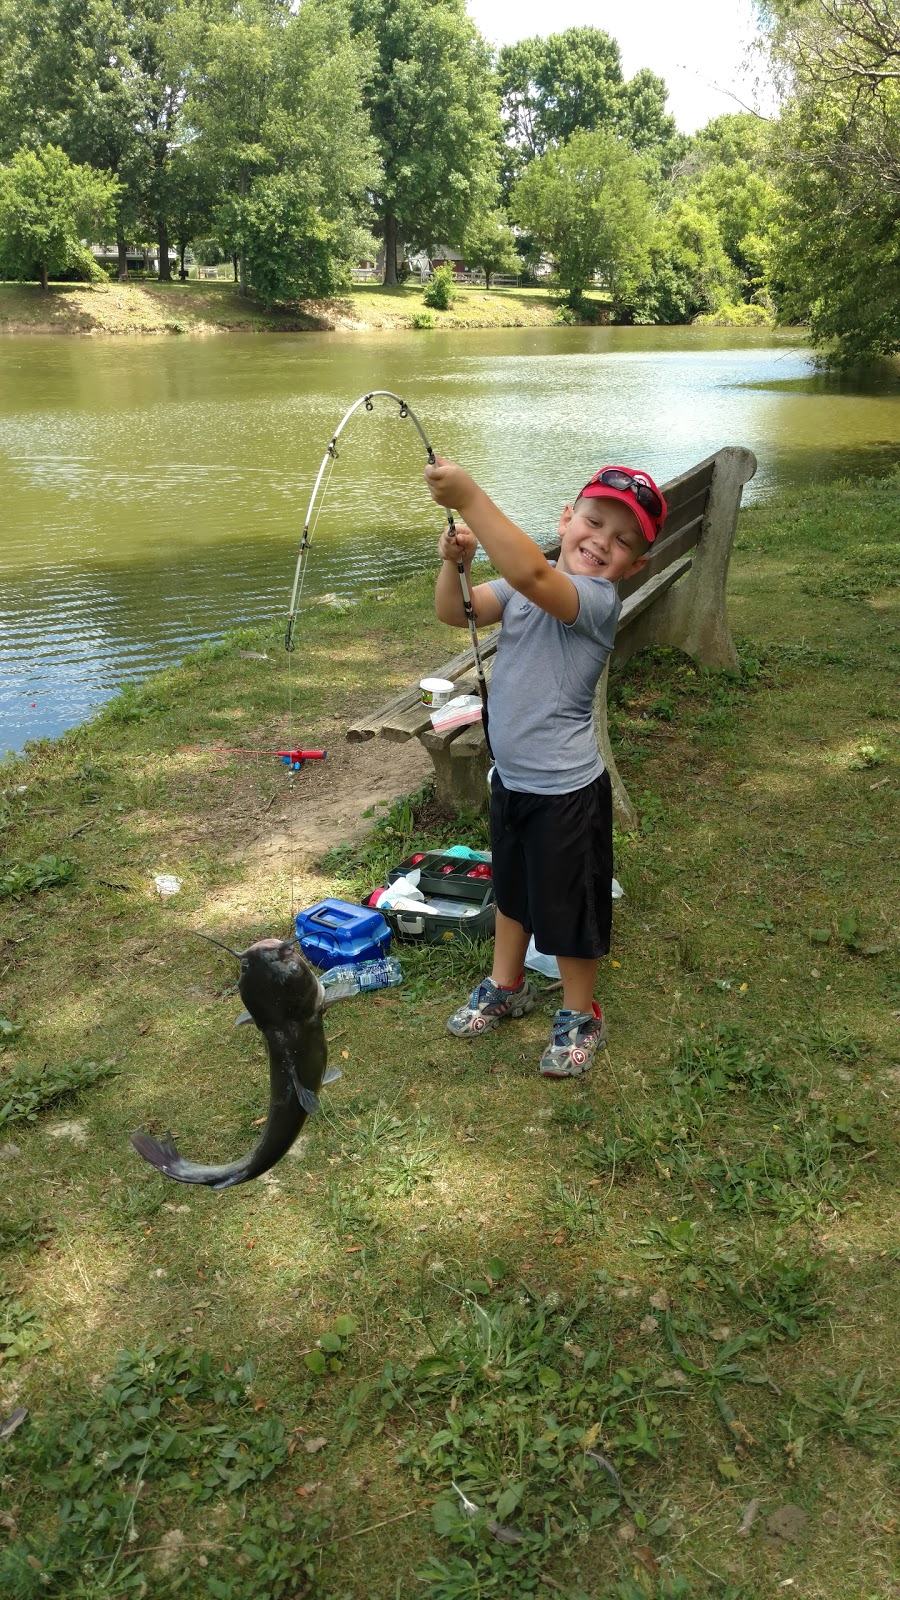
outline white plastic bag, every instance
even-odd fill
[[[527,949],[524,964],[526,968],[537,972],[549,978],[560,979],[560,973],[556,956],[542,954],[537,949],[532,935]]]

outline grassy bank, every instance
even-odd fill
[[[305,302],[292,308],[269,310],[241,295],[235,283],[191,282],[167,284],[155,282],[107,283],[98,285],[52,284],[46,294],[36,284],[0,283],[0,333],[144,334],[151,333],[211,334],[217,332],[348,330],[414,327],[413,318],[424,310],[421,287],[354,286],[335,299]],[[432,313],[435,327],[510,327],[555,325],[558,300],[545,289],[461,288],[451,310]]]
[[[890,600],[897,485],[821,490],[744,514],[732,573],[731,613],[745,668],[741,680],[705,675],[672,651],[638,657],[614,688],[613,725],[623,774],[642,811],[643,831],[619,842],[615,947],[601,979],[610,1051],[584,1082],[547,1084],[535,1070],[557,996],[548,990],[533,1016],[472,1047],[448,1037],[444,1018],[479,971],[483,952],[403,950],[405,987],[345,1003],[330,1014],[331,1057],[345,1072],[299,1147],[267,1180],[219,1196],[164,1182],[128,1148],[130,1129],[172,1130],[189,1157],[227,1161],[250,1145],[267,1098],[260,1040],[232,1027],[239,1006],[229,957],[188,937],[197,928],[237,944],[287,927],[291,897],[358,896],[413,844],[442,836],[409,805],[395,807],[367,845],[321,857],[289,849],[310,768],[288,796],[278,762],[198,752],[208,742],[259,749],[282,742],[288,702],[306,741],[328,743],[351,714],[450,654],[455,641],[432,620],[424,583],[342,613],[312,607],[290,663],[273,635],[239,637],[120,697],[93,723],[3,769],[0,1071],[3,1285],[0,1303],[0,1585],[7,1596],[164,1597],[495,1600],[751,1600],[784,1592],[815,1600],[878,1600],[892,1592],[897,1423],[896,1176],[889,855],[897,795],[890,709],[897,640]],[[154,873],[177,873],[182,893],[160,900]],[[265,857],[266,834],[287,820],[288,846]],[[477,843],[480,823],[452,830]]]

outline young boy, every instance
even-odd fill
[[[452,539],[445,530],[437,550],[442,559],[435,595],[437,617],[450,625],[466,627],[457,563],[462,558],[468,572],[479,541],[502,576],[471,590],[477,624],[502,623],[490,688],[490,737],[494,760],[490,815],[494,882],[497,905],[493,971],[449,1019],[448,1029],[459,1038],[474,1038],[534,1009],[534,998],[524,972],[524,958],[531,933],[540,952],[556,955],[563,984],[563,1005],[554,1018],[539,1070],[547,1077],[568,1077],[583,1074],[607,1039],[602,1013],[593,996],[599,957],[609,951],[611,925],[612,817],[610,781],[598,751],[593,722],[594,692],[614,643],[620,604],[615,584],[639,571],[666,518],[665,500],[648,474],[617,466],[600,470],[561,515],[559,561],[549,563],[533,540],[505,516],[466,472],[442,457],[424,472],[432,498],[464,519]]]

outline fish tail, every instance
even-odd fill
[[[174,1165],[182,1161],[171,1134],[168,1134],[160,1141],[145,1133],[137,1131],[130,1135],[130,1141],[135,1149],[151,1164],[159,1170],[168,1173]]]

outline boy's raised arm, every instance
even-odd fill
[[[482,545],[499,572],[517,591],[561,621],[571,623],[578,617],[579,599],[577,588],[565,574],[557,572],[548,562],[533,540],[504,514],[464,470],[444,458],[438,457],[434,465],[425,468],[425,478],[432,496],[438,504],[458,511]]]

